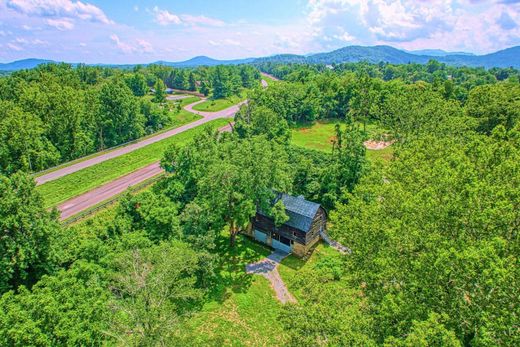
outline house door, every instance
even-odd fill
[[[292,252],[291,240],[279,235],[273,235],[272,243],[272,247],[279,250],[289,253]]]

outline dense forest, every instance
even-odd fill
[[[0,78],[0,227],[0,346],[122,345],[143,346],[231,345],[224,333],[209,341],[189,327],[208,301],[224,302],[226,288],[239,292],[252,281],[239,269],[240,231],[246,229],[258,208],[267,211],[276,191],[288,192],[320,203],[328,210],[330,235],[352,250],[352,254],[331,256],[298,273],[295,283],[299,290],[298,302],[277,307],[276,323],[284,332],[276,344],[299,346],[519,346],[520,272],[518,265],[520,214],[520,73],[513,69],[452,68],[433,61],[425,65],[343,64],[332,66],[264,63],[255,67],[249,66],[178,69],[155,66],[127,71],[82,66],[48,65]],[[223,98],[247,88],[249,102],[235,115],[234,132],[220,133],[207,129],[185,146],[170,146],[160,162],[168,174],[149,189],[125,196],[109,210],[77,224],[61,226],[56,211],[46,212],[29,173],[127,141],[168,126],[168,115],[157,98],[165,87],[193,90]],[[338,121],[328,154],[292,146],[290,129],[297,125],[322,119]],[[369,137],[366,127],[376,124],[379,137],[392,142],[393,157],[387,164],[368,160],[364,143]],[[257,88],[260,70],[283,79],[264,88]],[[246,332],[243,321],[233,320],[233,330]],[[151,87],[157,93],[145,99]],[[269,213],[281,213],[275,205]]]
[[[177,69],[156,65],[135,68],[131,71],[81,65],[75,67],[65,64],[45,64],[31,70],[22,70],[0,78],[0,172],[11,174],[18,170],[39,171],[93,153],[131,141],[143,136],[174,125],[174,116],[180,109],[171,109],[164,104],[167,87],[198,92],[217,99],[240,94],[244,88],[252,88],[259,84],[260,71],[250,66],[217,67],[190,69]],[[157,91],[153,97],[148,97],[152,89]]]

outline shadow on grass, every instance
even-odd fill
[[[257,261],[269,255],[272,251],[267,247],[254,242],[242,235],[238,235],[234,248],[229,245],[229,237],[221,235],[216,242],[216,250],[219,254],[221,261],[216,270],[216,284],[209,294],[209,299],[222,303],[233,293],[246,293],[254,279],[252,275],[246,273],[246,265]]]

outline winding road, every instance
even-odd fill
[[[233,117],[240,107],[245,101],[238,104],[217,112],[202,112],[193,110],[193,106],[208,100],[204,99],[185,106],[185,110],[202,116],[203,118],[176,128],[167,131],[129,145],[112,150],[104,154],[99,155],[47,173],[35,178],[37,186],[86,168],[117,157],[131,152],[162,140],[196,127],[218,118],[228,118]]]
[[[109,152],[42,175],[36,178],[37,185],[45,183],[78,171],[88,167],[117,157],[154,143],[196,127],[218,118],[232,118],[241,106],[247,103],[247,100],[220,111],[214,112],[204,112],[195,110],[192,108],[208,99],[203,99],[194,103],[184,106],[186,111],[202,116],[203,118],[179,127],[151,137],[127,146],[116,149]],[[60,219],[65,220],[98,204],[110,198],[123,192],[128,188],[162,173],[164,171],[159,167],[159,162],[154,163],[139,169],[129,174],[125,175],[83,194],[70,199],[57,206],[58,211],[60,211]],[[219,129],[219,131],[231,131],[231,125],[227,125]]]

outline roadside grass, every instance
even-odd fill
[[[170,115],[172,118],[172,122],[166,127],[160,130],[123,144],[100,151],[91,154],[59,165],[39,172],[34,174],[34,177],[38,177],[51,172],[64,168],[82,161],[97,157],[97,156],[108,153],[131,144],[133,144],[173,129],[195,121],[200,119],[203,117],[187,111],[181,108],[179,112],[170,111]],[[191,102],[186,103],[189,104],[197,101],[201,98],[196,97],[190,98]],[[184,106],[181,102],[181,107],[185,107]]]
[[[227,98],[217,99],[213,99],[211,98],[206,101],[196,105],[192,108],[195,110],[205,112],[217,112],[232,106],[246,99],[246,92],[244,91],[239,95],[234,95]]]
[[[218,241],[216,250],[223,261],[217,266],[217,284],[211,291],[201,310],[193,315],[190,319],[183,323],[180,329],[190,340],[190,345],[261,346],[279,346],[284,345],[284,332],[277,320],[282,306],[277,300],[268,280],[260,276],[247,274],[244,269],[247,264],[260,260],[271,253],[270,249],[242,235],[238,235],[236,244],[234,249],[229,247],[229,238],[223,234]]]
[[[262,79],[266,81],[268,86],[276,83],[280,81],[277,81],[268,76],[264,75],[261,75],[261,81]]]
[[[214,130],[229,123],[227,119],[216,119],[202,126],[194,128],[137,150],[86,168],[53,181],[48,182],[36,188],[42,196],[45,203],[45,207],[52,207],[71,198],[79,195],[108,182],[152,163],[161,159],[164,151],[167,147],[173,144],[181,145],[185,144],[196,135],[202,132],[205,126],[211,126]]]
[[[321,120],[313,123],[301,123],[292,128],[292,144],[296,146],[302,147],[307,149],[311,149],[327,153],[331,153],[332,149],[332,143],[335,138],[335,127],[337,123],[342,124],[340,120]],[[380,160],[387,163],[392,157],[393,153],[393,148],[390,146],[382,150],[371,150],[367,149],[367,158],[372,161]],[[366,124],[366,131],[371,139],[381,133],[381,129],[375,124]]]

